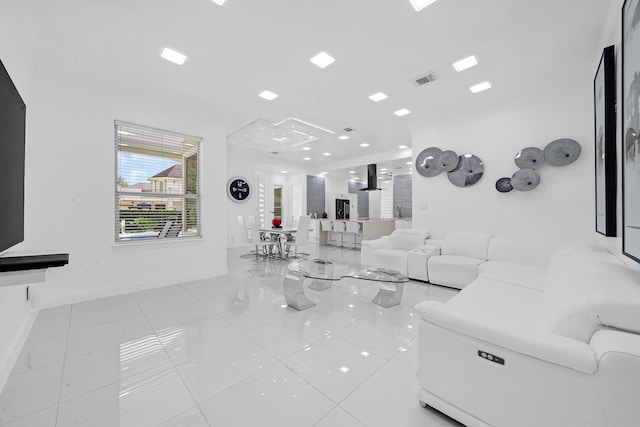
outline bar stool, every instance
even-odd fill
[[[333,228],[332,226],[332,222],[328,220],[321,220],[320,223],[321,231],[329,233],[327,235],[327,245],[331,245],[331,236]]]
[[[332,225],[333,229],[332,235],[335,246],[342,247],[344,246],[344,239],[343,241],[345,230],[346,232],[346,227],[345,222],[341,221],[332,221]]]
[[[355,222],[346,222],[346,236],[353,234],[353,241],[345,242],[345,244],[349,243],[349,246],[353,245],[352,248],[357,250],[362,240],[361,229],[361,223]]]

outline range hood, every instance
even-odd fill
[[[368,164],[367,167],[367,187],[359,190],[360,191],[373,191],[380,190],[382,189],[377,187],[377,164]]]

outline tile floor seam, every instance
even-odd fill
[[[62,370],[60,378],[60,385],[59,390],[58,401],[56,409],[55,424],[57,427],[58,423],[58,418],[59,414],[62,395],[62,391],[64,384],[64,376],[67,358],[67,353],[69,344],[69,340],[71,328],[71,322],[73,314],[74,304],[70,304],[69,315],[67,330],[67,336],[64,354],[62,366]]]
[[[139,301],[134,296],[135,300],[141,310],[146,321],[149,326],[153,332],[153,334],[156,338],[160,344],[166,356],[173,367],[173,371],[177,374],[192,400],[195,405],[201,413],[202,411],[197,400],[194,396],[191,390],[186,383],[184,379],[173,360],[170,356],[166,348],[162,343],[162,341],[158,335],[158,331],[156,331],[148,318],[146,313],[142,310]],[[205,420],[210,427],[212,427],[207,418],[202,414]],[[171,420],[170,418],[161,422],[166,423]]]
[[[286,368],[288,367],[279,361],[280,360],[275,359],[274,362],[264,366],[257,371],[241,379],[235,383],[226,387],[210,396],[206,397],[206,398],[199,402],[196,399],[196,404],[199,406],[210,400],[215,398],[220,395],[244,382],[248,381],[253,377],[258,375],[265,370],[274,366],[278,364],[282,364]]]
[[[138,307],[143,315],[152,314],[165,310],[169,308],[180,307],[184,305],[192,304],[195,302],[203,302],[201,301],[196,297],[192,295],[196,300],[197,301],[181,302],[181,303],[158,309],[150,310],[148,311],[144,310],[140,302],[137,298],[134,292],[132,295]],[[168,285],[171,286],[176,286],[174,285]],[[160,288],[154,288],[157,289],[162,289]],[[209,307],[207,306],[207,308],[211,308]],[[133,317],[135,316],[130,316]]]

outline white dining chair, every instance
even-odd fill
[[[253,226],[251,228],[251,239],[256,248],[256,256],[260,255],[267,256],[273,254],[273,248],[276,243],[275,241],[264,240],[261,235],[258,225],[254,222]],[[262,250],[262,253],[259,251]]]
[[[239,225],[238,230],[240,233],[240,237],[242,242],[245,243],[251,243],[251,228],[247,226],[244,216],[239,216],[237,217],[238,227]]]
[[[282,226],[284,228],[294,228],[294,219],[292,215],[287,215],[283,217]]]
[[[289,251],[290,247],[294,247],[294,257],[297,257],[298,253],[298,247],[303,246],[308,244],[308,240],[310,221],[310,216],[300,216],[298,221],[298,225],[294,240],[287,242],[287,254]]]

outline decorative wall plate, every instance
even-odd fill
[[[516,172],[515,172],[510,181],[511,186],[516,190],[521,191],[529,191],[535,189],[539,185],[540,181],[540,175],[535,171],[531,169],[522,169]]]
[[[514,188],[511,184],[511,179],[507,177],[504,177],[497,180],[495,186],[497,191],[502,193],[506,193],[512,190]]]
[[[230,198],[235,202],[239,203],[244,202],[250,197],[251,193],[251,189],[249,184],[247,180],[241,177],[234,177],[229,180],[227,186],[227,193]]]
[[[574,140],[565,138],[552,141],[544,148],[545,162],[552,166],[564,166],[572,163],[581,155],[581,147],[579,143]]]
[[[436,159],[437,167],[442,171],[449,172],[456,168],[459,162],[459,157],[455,152],[450,150],[446,150]]]
[[[536,147],[528,147],[519,151],[516,155],[514,160],[516,165],[521,169],[537,169],[543,164],[545,160],[545,156],[544,151]]]
[[[418,154],[415,165],[416,169],[420,175],[427,177],[433,177],[438,175],[442,170],[438,165],[437,161],[439,157],[443,154],[442,150],[436,147],[431,147],[424,150]]]
[[[465,187],[470,186],[479,181],[483,174],[484,170],[484,165],[481,159],[474,155],[470,154],[459,156],[459,161],[456,167],[447,174],[450,181],[455,185],[459,187]]]

